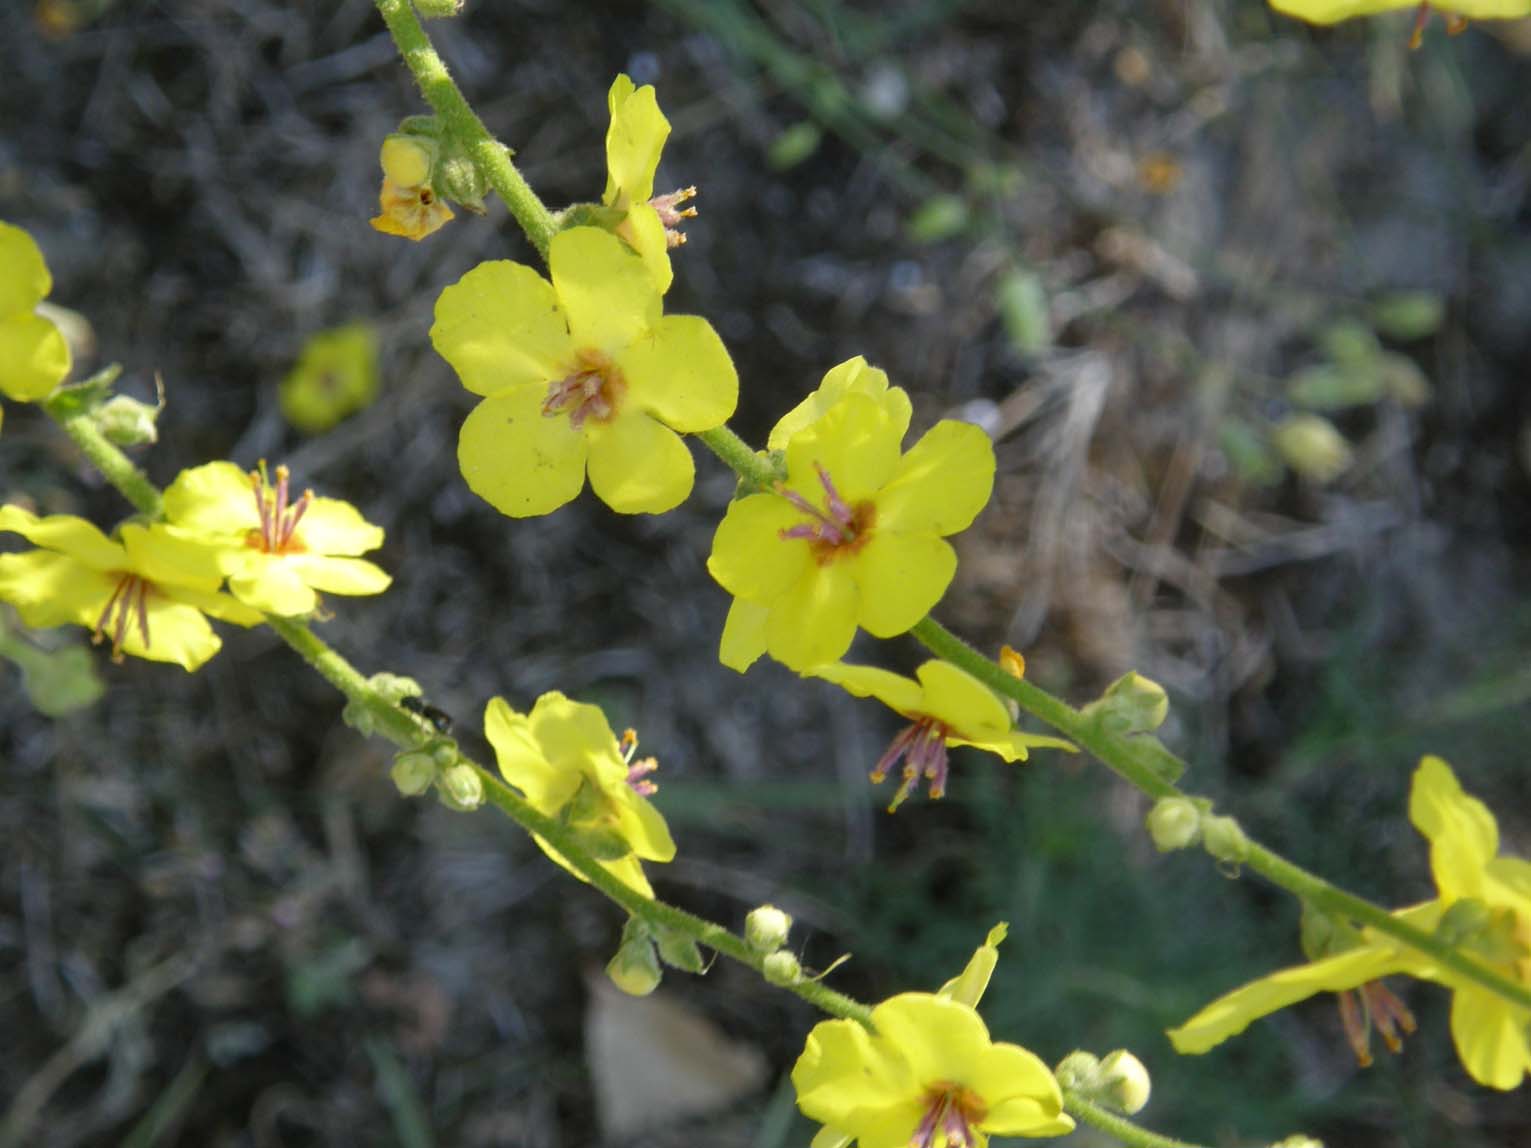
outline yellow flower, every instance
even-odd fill
[[[51,290],[51,276],[39,248],[25,230],[0,221],[0,393],[16,401],[29,402],[45,398],[66,378],[72,365],[69,347],[56,325],[34,312]]]
[[[695,186],[654,197],[653,185],[662,148],[670,132],[670,124],[658,107],[656,91],[651,84],[636,89],[629,76],[619,73],[608,92],[609,125],[606,141],[608,176],[602,203],[624,214],[615,231],[641,256],[661,294],[667,291],[674,277],[667,250],[685,243],[685,237],[678,229],[683,220],[695,217],[696,208],[679,206],[696,195]]]
[[[386,137],[380,149],[380,162],[384,176],[379,198],[380,214],[370,220],[371,226],[378,231],[419,241],[438,230],[455,215],[433,188],[431,178],[437,150],[435,142],[423,137],[397,132]]]
[[[869,364],[863,356],[856,356],[837,365],[826,372],[818,388],[779,420],[770,433],[767,443],[768,451],[784,451],[792,438],[829,412],[838,402],[849,394],[861,394],[878,401],[897,427],[900,438],[906,433],[912,412],[911,402],[903,388],[891,387],[886,372]]]
[[[15,606],[27,626],[42,628],[74,623],[92,630],[94,641],[111,640],[114,662],[126,655],[178,664],[189,671],[197,669],[220,649],[221,641],[208,624],[206,614],[247,627],[261,621],[260,614],[217,590],[222,578],[212,553],[157,526],[124,524],[113,541],[86,520],[64,514],[39,518],[20,507],[0,506],[0,531],[19,533],[42,548],[24,553],[0,555],[0,598]]]
[[[813,1141],[814,1148],[858,1144],[863,1148],[985,1148],[991,1135],[1038,1137],[1063,1135],[1073,1130],[1073,1120],[1062,1111],[1061,1091],[1051,1071],[1036,1055],[1014,1044],[993,1042],[979,1014],[967,1004],[934,994],[904,993],[883,1002],[872,1011],[872,1032],[852,1020],[820,1022],[811,1032],[791,1075],[800,1110],[826,1126]]]
[[[1451,1030],[1459,1056],[1468,1073],[1483,1085],[1506,1090],[1516,1088],[1531,1069],[1531,1010],[1508,1002],[1429,957],[1371,929],[1363,928],[1354,947],[1317,961],[1277,972],[1223,996],[1168,1034],[1181,1053],[1202,1053],[1243,1030],[1254,1020],[1322,991],[1346,992],[1397,972],[1433,981],[1452,988]],[[1464,793],[1448,765],[1438,757],[1425,757],[1415,773],[1410,801],[1410,821],[1430,841],[1432,869],[1439,895],[1438,899],[1395,912],[1396,917],[1454,942],[1462,950],[1510,980],[1531,988],[1531,861],[1498,856],[1498,827],[1485,804]],[[1377,1002],[1367,996],[1365,1004],[1374,1009]],[[1389,1018],[1382,1016],[1385,1037]]]
[[[956,572],[956,553],[943,537],[965,529],[989,499],[995,464],[989,437],[977,426],[951,421],[938,422],[907,454],[899,453],[904,424],[888,403],[862,393],[849,393],[825,415],[792,437],[785,450],[787,478],[773,489],[734,501],[716,532],[708,567],[715,579],[737,599],[725,626],[720,657],[724,664],[742,671],[764,651],[800,673],[842,657],[860,626],[878,637],[890,637],[907,631],[937,603]]]
[[[692,456],[677,432],[698,432],[719,426],[732,414],[737,398],[738,378],[723,343],[704,318],[662,315],[661,298],[644,264],[607,231],[583,226],[557,233],[550,244],[551,283],[529,267],[505,261],[480,264],[440,294],[430,335],[438,352],[455,368],[466,389],[487,397],[468,415],[459,438],[459,463],[470,488],[506,515],[522,517],[548,513],[574,498],[583,487],[587,468],[592,489],[609,507],[623,513],[657,513],[674,508],[689,494],[695,477]]]
[[[620,744],[599,707],[574,702],[555,690],[540,696],[528,716],[514,712],[503,698],[492,698],[485,711],[485,734],[494,748],[501,773],[539,811],[570,826],[610,873],[646,897],[654,896],[639,860],[668,862],[677,852],[662,816],[647,799],[658,788],[648,776],[658,767],[653,758],[633,761],[637,735],[628,730]],[[553,861],[585,879],[540,836],[536,842]]]
[[[352,324],[315,333],[305,344],[295,367],[281,384],[279,396],[282,413],[294,427],[306,434],[316,434],[331,428],[347,416],[370,405],[378,389],[378,354],[376,333],[366,324]]]
[[[1411,45],[1418,48],[1430,10],[1434,9],[1448,14],[1448,31],[1460,32],[1469,19],[1508,19],[1531,15],[1531,0],[1450,0],[1422,3],[1418,0],[1270,0],[1271,6],[1281,12],[1316,24],[1331,24],[1352,18],[1411,8],[1417,12],[1415,29]]]
[[[817,667],[809,673],[840,685],[858,697],[876,697],[913,723],[897,735],[869,775],[874,783],[881,783],[893,767],[904,761],[901,783],[888,809],[892,813],[924,778],[930,781],[930,797],[938,799],[944,796],[948,774],[947,747],[970,746],[996,754],[1008,762],[1027,759],[1029,747],[1051,747],[1074,751],[1075,747],[1060,739],[1016,731],[1005,704],[982,682],[952,664],[930,659],[916,670],[917,681],[875,667],[837,663]]]
[[[355,508],[345,501],[315,497],[310,491],[295,499],[290,498],[287,467],[277,467],[274,487],[264,470],[245,472],[231,462],[214,462],[182,472],[164,493],[165,516],[182,537],[197,539],[216,550],[218,563],[235,597],[259,610],[283,616],[306,615],[318,608],[318,591],[344,595],[378,594],[390,585],[391,578],[373,563],[354,557],[382,545],[383,530],[366,522]]]

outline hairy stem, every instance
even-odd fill
[[[545,259],[551,239],[558,229],[555,219],[509,158],[510,150],[496,141],[462,95],[420,23],[409,0],[376,0],[377,7],[405,64],[416,79],[425,100],[440,119],[451,136],[506,205],[532,244]]]
[[[1063,1091],[1065,1110],[1081,1122],[1107,1133],[1123,1143],[1138,1148],[1199,1148],[1194,1144],[1148,1131],[1122,1116],[1093,1102],[1074,1090],[1066,1088]]]
[[[107,480],[131,503],[141,512],[151,518],[159,518],[162,512],[160,492],[141,470],[114,444],[107,439],[90,415],[74,406],[64,391],[42,404],[43,410],[56,422]]]

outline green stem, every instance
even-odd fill
[[[405,64],[414,76],[423,96],[455,142],[504,201],[516,221],[545,260],[551,239],[558,229],[554,217],[512,163],[509,150],[491,135],[462,95],[420,23],[409,0],[376,0],[376,4]]]
[[[1082,1122],[1109,1134],[1121,1142],[1139,1148],[1199,1148],[1191,1143],[1154,1133],[1140,1127],[1129,1120],[1093,1102],[1074,1090],[1065,1088],[1063,1092],[1066,1111]]]
[[[693,436],[701,441],[746,482],[761,490],[771,489],[779,477],[768,460],[758,454],[734,432],[724,424],[709,431],[698,432]]]
[[[41,404],[44,411],[58,424],[109,482],[142,513],[153,519],[160,518],[162,511],[160,492],[136,465],[115,445],[108,440],[91,417],[73,406],[65,391]]]

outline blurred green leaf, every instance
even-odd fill
[[[42,650],[17,637],[0,631],[0,655],[14,662],[21,671],[23,687],[34,707],[48,717],[61,717],[88,707],[98,701],[105,689],[89,651],[77,646],[69,646],[53,651]]]
[[[1303,477],[1320,484],[1331,482],[1351,466],[1353,455],[1349,442],[1329,420],[1315,414],[1294,414],[1283,420],[1273,431],[1272,440],[1290,467]]]
[[[1047,299],[1041,280],[1035,273],[1022,269],[1015,269],[1006,273],[1000,281],[997,290],[997,305],[1006,332],[1013,346],[1022,354],[1034,354],[1046,350],[1052,343],[1050,318]]]
[[[767,162],[773,170],[784,171],[797,166],[812,156],[820,146],[823,136],[822,129],[814,121],[804,120],[789,126],[772,141],[767,154]]]
[[[1413,359],[1405,355],[1385,351],[1377,363],[1385,393],[1401,405],[1412,408],[1424,405],[1432,397],[1432,388],[1428,378]]]
[[[373,955],[370,947],[362,938],[352,937],[324,951],[311,955],[289,966],[287,978],[287,1000],[294,1013],[303,1018],[310,1018],[336,1005],[343,1004],[352,998],[352,978],[370,963]]]
[[[1380,297],[1370,307],[1370,318],[1376,329],[1388,337],[1400,340],[1417,340],[1433,335],[1439,330],[1444,318],[1444,301],[1437,293],[1421,290],[1397,292]]]
[[[1249,423],[1231,416],[1223,421],[1218,432],[1219,444],[1231,467],[1242,480],[1255,485],[1268,486],[1279,482],[1285,471],[1282,461],[1265,436]]]
[[[1366,324],[1352,319],[1344,319],[1330,324],[1320,333],[1318,341],[1326,356],[1335,364],[1343,367],[1369,364],[1382,350],[1374,330]]]
[[[911,239],[920,243],[936,242],[956,235],[966,227],[969,217],[968,205],[960,196],[944,194],[930,197],[916,210],[907,223],[907,231]]]
[[[1288,396],[1293,403],[1314,410],[1338,410],[1375,403],[1385,394],[1384,374],[1375,360],[1370,361],[1344,366],[1326,364],[1308,368],[1292,376],[1287,385]]]

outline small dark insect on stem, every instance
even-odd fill
[[[407,711],[428,721],[439,734],[448,735],[453,724],[453,718],[443,710],[429,703],[420,695],[409,695],[400,699],[399,706]]]

